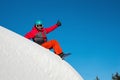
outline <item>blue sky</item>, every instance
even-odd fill
[[[120,0],[0,0],[0,25],[4,26],[9,29],[23,36],[29,31],[30,31],[35,21],[39,19],[43,21],[44,25],[44,27],[48,27],[54,24],[59,20],[62,22],[62,26],[61,26],[57,29],[48,35],[48,39],[51,40],[51,39],[55,39],[59,41],[64,52],[71,52],[72,54],[71,56],[66,59],[66,61],[70,63],[82,76],[85,80],[94,80],[97,75],[101,80],[111,80],[111,78],[112,74],[118,72],[120,73],[120,63],[119,59],[120,55]]]

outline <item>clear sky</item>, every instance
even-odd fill
[[[97,75],[101,80],[111,80],[111,78],[112,74],[118,72],[120,73],[120,43],[120,0],[0,0],[0,25],[5,27],[23,36],[29,31],[30,31],[35,21],[39,19],[43,21],[44,25],[44,27],[48,27],[54,24],[59,20],[62,22],[62,26],[61,26],[57,29],[48,35],[48,39],[51,40],[51,39],[55,39],[59,41],[64,52],[71,52],[72,54],[71,56],[66,59],[66,61],[72,65],[81,75],[85,80],[94,80]]]

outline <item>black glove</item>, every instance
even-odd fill
[[[58,20],[56,24],[59,26],[61,26],[61,22]]]

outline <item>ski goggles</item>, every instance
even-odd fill
[[[43,27],[43,25],[41,24],[37,25],[35,26],[37,27]]]

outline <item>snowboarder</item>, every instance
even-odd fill
[[[30,32],[29,32],[24,36],[28,39],[33,39],[33,41],[48,49],[53,49],[55,53],[55,54],[59,55],[63,60],[63,56],[64,57],[68,55],[70,54],[65,54],[62,50],[62,49],[59,44],[57,40],[51,40],[47,41],[47,37],[46,34],[47,34],[54,30],[60,26],[61,26],[61,22],[60,21],[56,21],[58,22],[52,26],[48,27],[49,28],[44,28],[43,24],[41,20],[39,20],[35,22],[35,24]]]

